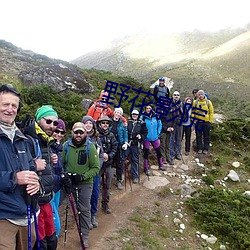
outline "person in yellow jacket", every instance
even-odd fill
[[[209,146],[210,140],[210,133],[211,125],[213,121],[214,110],[212,102],[206,98],[205,93],[202,89],[197,92],[198,99],[193,101],[193,111],[192,116],[194,119],[196,123],[195,127],[196,133],[197,150],[198,154],[202,153],[207,155],[208,153]]]

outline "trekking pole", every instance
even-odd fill
[[[132,179],[131,174],[128,168],[128,163],[129,161],[127,156],[124,161],[125,163],[125,167],[129,181],[131,192],[133,191],[132,188],[132,182],[131,177]]]
[[[126,185],[127,183],[126,184],[127,180],[126,182],[127,177],[126,179],[127,172],[126,163],[125,162],[125,158],[123,162],[124,168],[124,174],[125,188],[125,192],[126,190]]]
[[[103,206],[105,213],[107,209],[107,190],[106,175],[106,168],[104,168],[104,171],[102,175],[103,193],[104,191],[104,202]]]
[[[64,244],[66,244],[67,240],[67,235],[68,221],[68,213],[69,205],[69,201],[67,198],[66,202],[67,204],[66,205],[65,212],[66,214],[65,221],[64,236]]]
[[[181,149],[178,148],[178,153],[181,157],[183,164],[185,164],[185,162],[183,156],[181,152]],[[180,145],[181,147],[181,142]]]
[[[74,203],[72,196],[72,194],[69,194],[68,197],[70,204],[73,214],[77,227],[78,232],[80,240],[80,245],[81,243],[82,250],[85,250],[85,248],[83,240],[81,231],[80,226],[77,219],[77,213],[75,208]]]
[[[36,238],[37,250],[40,250],[41,248],[39,234],[38,227],[38,223],[35,209],[33,210],[34,220],[35,228]]]
[[[31,206],[31,198],[29,194],[27,197],[27,203],[28,203],[27,207],[28,223],[28,250],[32,250],[32,237],[31,230],[32,232],[31,219],[32,215]]]
[[[173,160],[174,152],[174,148],[173,150],[174,144],[173,133],[171,130],[170,135],[170,146],[169,144],[170,148],[170,161],[171,163],[174,159]],[[172,173],[174,168],[172,164]]]

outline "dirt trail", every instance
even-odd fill
[[[143,173],[141,176],[141,183],[132,185],[133,190],[131,191],[130,186],[127,180],[127,189],[119,192],[113,184],[111,191],[112,192],[111,197],[110,206],[112,209],[112,214],[106,215],[100,208],[98,214],[98,220],[99,224],[98,228],[91,230],[89,238],[89,247],[88,249],[92,250],[111,249],[115,249],[113,243],[109,241],[109,237],[113,236],[116,231],[126,226],[128,219],[134,211],[135,208],[144,204],[151,202],[156,196],[156,190],[149,190],[143,186],[143,182],[150,181]],[[65,207],[66,206],[62,204],[60,213],[61,215],[61,235],[59,238],[58,249],[79,249],[79,239],[76,227],[71,211],[69,211],[68,224],[67,242],[68,243],[64,244]],[[166,177],[170,182],[168,186],[174,189],[183,181],[180,178],[167,176]],[[184,161],[188,165],[192,165],[190,161],[194,159],[192,153],[188,156],[183,156]],[[175,160],[175,167],[174,171],[178,172],[179,166],[183,164],[183,162]],[[168,200],[168,207],[175,206],[176,200],[173,196],[173,201]],[[159,170],[156,170],[161,173],[163,173]],[[168,171],[170,170],[168,167]]]

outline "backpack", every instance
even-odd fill
[[[42,155],[38,139],[34,138],[31,136],[27,134],[24,134],[25,136],[26,137],[32,141],[33,146],[35,154],[35,158],[41,158],[42,156]],[[20,130],[23,133],[26,127],[30,125],[33,121],[33,120],[31,116],[32,115],[26,114],[24,119],[22,121],[16,122],[16,125]]]
[[[69,139],[65,142],[64,150],[65,148],[66,162],[67,160],[69,148],[69,144],[71,140],[71,138]],[[91,139],[87,137],[86,138],[87,143],[86,152],[86,153],[89,158],[90,151]]]
[[[33,122],[33,120],[31,116],[32,115],[26,114],[24,119],[21,121],[16,122],[16,126],[22,131],[20,132],[24,132],[24,129]]]
[[[209,109],[210,104],[210,100],[206,98],[206,104]],[[198,100],[195,100],[195,107],[198,107]]]
[[[159,91],[159,85],[155,85],[154,90],[154,94],[156,97],[157,99],[157,95]],[[167,92],[165,94],[167,98],[169,98],[170,92],[169,93],[169,88],[165,85]],[[155,100],[155,97],[154,98]]]

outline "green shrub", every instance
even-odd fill
[[[219,238],[221,242],[230,242],[230,249],[234,249],[243,250],[250,249],[250,240],[249,236],[250,228],[250,197],[243,194],[243,191],[232,191],[220,189],[202,189],[198,197],[188,199],[186,202],[187,205],[193,209],[196,223],[199,228],[209,234],[212,234]]]

